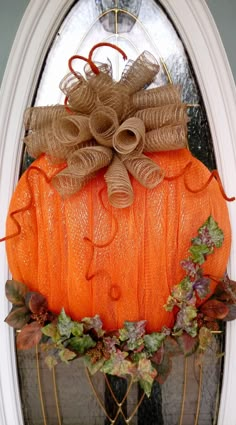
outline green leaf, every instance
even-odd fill
[[[17,348],[20,350],[29,349],[33,347],[39,343],[42,337],[41,326],[36,322],[32,322],[32,323],[25,325],[22,329],[20,333],[18,333],[17,338]]]
[[[76,336],[70,339],[68,342],[69,345],[72,349],[81,354],[84,354],[87,350],[96,346],[96,342],[92,339],[90,335],[83,335],[82,337]]]
[[[85,365],[88,369],[91,375],[93,375],[99,371],[102,367],[105,361],[105,359],[104,357],[99,360],[96,362],[95,363],[91,362],[91,357],[87,355],[86,355],[83,357]]]
[[[8,315],[5,320],[6,323],[10,326],[16,329],[22,329],[29,321],[31,316],[29,311],[26,306],[16,306],[18,307],[13,306],[13,307]]]
[[[200,265],[204,263],[205,261],[205,256],[211,252],[208,246],[206,245],[192,245],[189,250],[192,256],[192,260],[196,263],[200,264]]]
[[[76,356],[76,354],[72,351],[66,348],[59,351],[59,356],[62,362],[68,363],[69,361],[73,360]]]
[[[41,294],[37,292],[28,292],[25,297],[25,301],[27,306],[30,310],[31,312],[35,314],[39,314],[48,310],[48,304],[46,298]]]
[[[131,350],[138,349],[143,343],[143,337],[145,333],[146,320],[141,320],[143,321],[133,322],[125,321],[124,324],[124,328],[123,328],[119,330],[119,339],[122,341],[127,341],[128,349]]]
[[[7,298],[12,304],[22,306],[25,304],[25,295],[27,294],[28,290],[27,286],[24,284],[20,282],[13,280],[9,280],[6,282],[5,289],[5,293]]]
[[[49,355],[45,358],[45,362],[50,370],[52,370],[57,364],[58,363],[56,357],[54,356]]]
[[[145,348],[146,348],[148,352],[153,353],[157,351],[161,346],[163,341],[164,341],[165,337],[166,336],[161,333],[151,333],[153,334],[149,334],[145,335],[143,339],[144,339]]]
[[[63,308],[59,316],[58,317],[58,325],[57,323],[58,330],[61,336],[66,336],[64,337],[69,338],[71,334],[72,326],[73,328],[73,323],[70,317],[66,315],[65,311]]]
[[[101,369],[102,372],[118,376],[123,376],[129,374],[133,374],[135,369],[136,369],[132,362],[128,360],[125,359],[128,355],[128,353],[126,352],[122,352],[118,349],[117,352],[111,355],[110,359],[104,362],[104,364]]]
[[[147,397],[150,397],[152,389],[153,383],[154,382],[147,381],[143,379],[140,379],[139,382],[140,387],[142,388]]]
[[[73,322],[72,323],[71,331],[72,335],[77,336],[82,336],[83,334],[84,327],[83,324],[75,321]]]
[[[42,328],[41,329],[42,333],[47,336],[51,338],[53,342],[57,343],[61,338],[61,337],[58,331],[57,324],[58,323],[52,322]]]

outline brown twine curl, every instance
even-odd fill
[[[123,123],[116,131],[113,137],[113,146],[116,151],[121,154],[128,154],[135,150],[138,152],[142,152],[144,147],[145,135],[145,127],[143,121],[136,117],[132,117],[123,122]]]
[[[65,116],[67,117],[63,117],[59,120],[53,122],[53,132],[55,136],[61,144],[68,147],[77,145],[83,142],[90,140],[92,136],[89,126],[89,120],[88,116],[76,115]]]

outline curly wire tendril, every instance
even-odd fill
[[[87,58],[76,54],[70,58],[68,64],[70,72],[61,81],[60,88],[65,95],[65,106],[59,105],[54,106],[29,108],[25,114],[25,126],[27,133],[24,139],[30,154],[36,158],[42,153],[46,153],[53,162],[66,161],[68,166],[54,176],[52,183],[64,198],[77,192],[92,179],[101,168],[108,167],[104,177],[107,185],[108,198],[111,205],[117,208],[126,208],[133,203],[134,196],[129,174],[138,180],[140,184],[147,188],[155,188],[164,178],[164,171],[150,158],[146,156],[144,152],[154,152],[181,149],[187,147],[187,107],[181,101],[181,88],[172,84],[145,90],[153,81],[159,71],[159,66],[156,60],[150,53],[145,51],[134,61],[128,61],[118,82],[113,80],[111,63],[93,62],[93,55],[96,49],[103,46],[111,47],[119,52],[125,61],[127,57],[122,49],[109,43],[98,43],[91,49]],[[73,63],[78,60],[85,61],[84,76],[73,68]]]

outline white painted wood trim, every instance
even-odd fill
[[[17,181],[21,154],[22,120],[24,110],[31,102],[43,60],[57,28],[63,17],[72,4],[74,0],[31,0],[18,31],[8,63],[2,85],[0,101],[0,161],[1,165],[0,178],[0,203],[1,207],[0,230],[4,229],[4,223],[9,203],[13,189]],[[234,82],[220,38],[212,17],[206,5],[204,0],[161,0],[176,26],[185,44],[196,73],[205,103],[213,137],[218,167],[226,190],[229,195],[235,194],[236,168],[236,150],[234,142],[236,138],[236,98]],[[3,322],[9,308],[4,296],[4,285],[9,273],[3,243],[0,247],[0,407],[0,425],[23,425],[23,420],[21,410],[17,379],[17,371],[15,361],[14,340],[12,331]],[[236,322],[228,324],[223,388],[218,425],[236,425],[236,405],[235,401],[236,387]],[[232,252],[229,268],[229,272],[232,278],[236,279],[236,266],[233,262],[236,250],[236,203],[229,205],[233,236]]]

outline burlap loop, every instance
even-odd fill
[[[180,87],[169,84],[163,87],[146,90],[146,88],[154,79],[159,70],[159,66],[155,58],[148,52],[144,52],[134,61],[129,62],[124,71],[119,82],[113,80],[111,63],[100,63],[92,61],[93,48],[87,59],[82,56],[72,56],[69,61],[69,67],[71,72],[64,77],[60,84],[60,88],[66,96],[65,103],[66,107],[61,105],[33,108],[28,109],[25,114],[25,127],[27,131],[24,141],[31,156],[36,157],[45,152],[53,162],[67,161],[67,168],[63,169],[52,181],[58,191],[65,197],[75,193],[91,180],[101,168],[109,166],[104,178],[107,183],[109,201],[114,207],[123,208],[129,206],[133,201],[133,192],[128,172],[147,188],[152,188],[161,182],[164,173],[157,164],[142,153],[147,152],[181,149],[187,146],[187,119],[186,107],[181,101]],[[73,69],[72,61],[81,59],[87,62],[84,68],[85,77]],[[121,49],[117,48],[121,54]]]
[[[128,173],[122,161],[115,155],[112,162],[108,168],[107,172],[106,172],[104,177],[107,185],[108,198],[111,205],[117,208],[125,208],[130,206],[133,202],[133,190]]]
[[[143,122],[140,118],[132,117],[123,122],[117,130],[113,137],[113,146],[116,151],[121,154],[129,154],[135,150],[138,152],[142,152],[144,147],[145,137],[145,127]]]
[[[179,125],[175,126],[169,126],[160,128],[146,133],[145,143],[145,147],[144,152],[152,152],[163,151],[174,150],[188,147],[187,146],[187,142],[186,127],[185,125]]]
[[[133,103],[136,108],[139,109],[154,107],[168,105],[172,104],[181,103],[181,93],[180,86],[171,84],[167,84],[167,85],[140,92],[134,94],[132,98]]]
[[[104,146],[112,147],[112,139],[115,132],[119,125],[118,118],[116,112],[112,108],[105,106],[98,106],[91,114],[89,120],[89,125],[91,132],[93,136],[98,142]]]
[[[145,51],[134,61],[129,61],[124,70],[121,76],[120,83],[126,86],[130,94],[132,94],[151,84],[158,72],[160,68],[155,58],[151,53]]]
[[[187,125],[188,119],[186,112],[187,108],[185,104],[175,104],[171,105],[167,105],[159,107],[153,108],[149,108],[137,111],[134,115],[139,118],[144,122],[146,130],[147,131],[166,126],[181,124]]]
[[[58,141],[65,146],[74,146],[86,141],[91,140],[92,136],[89,125],[89,118],[86,116],[72,115],[68,115],[60,119],[62,120],[57,120],[53,122],[53,132]]]
[[[143,154],[136,154],[127,157],[123,162],[127,169],[130,173],[140,184],[149,189],[151,189],[155,187],[163,180],[164,176],[164,171],[153,161],[149,158]]]

